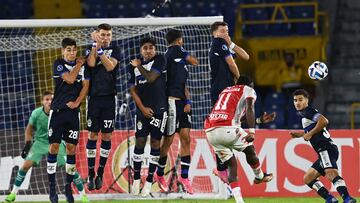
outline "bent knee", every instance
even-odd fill
[[[336,169],[326,169],[325,172],[326,179],[327,177],[329,180],[333,180],[335,177],[339,176],[338,170]]]
[[[56,154],[58,152],[59,148],[59,144],[57,143],[52,143],[54,144],[50,144],[49,151],[51,154]]]

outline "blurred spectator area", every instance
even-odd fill
[[[238,39],[253,39],[277,37],[284,38],[298,36],[317,36],[322,33],[321,20],[322,13],[318,11],[318,5],[316,1],[294,0],[200,0],[170,0],[171,4],[167,3],[160,7],[165,2],[161,0],[45,0],[21,0],[17,1],[7,0],[2,0],[0,19],[29,19],[34,18],[38,19],[55,18],[126,18],[143,17],[149,14],[160,17],[207,16],[223,15],[225,20],[229,25],[230,34]],[[266,128],[300,128],[299,121],[292,104],[292,100],[286,97],[280,92],[276,92],[272,89],[267,87],[257,87],[258,97],[256,104],[256,113],[258,117],[265,111],[269,113],[275,111],[279,117],[274,123],[260,126]],[[1,77],[5,83],[19,83],[11,78],[22,78],[21,86],[11,86],[27,92],[35,91],[31,78],[37,77],[31,72],[23,76],[9,76],[8,68],[10,63],[1,63]],[[0,111],[11,106],[18,106],[15,98],[2,98]],[[34,107],[35,101],[27,100],[22,101],[28,109],[16,109],[14,115],[19,115],[23,112],[30,112]],[[208,111],[210,107],[204,102],[199,102],[195,104],[202,110]],[[253,70],[258,70],[259,66],[253,67],[246,65],[239,65],[241,73],[247,73],[244,67],[249,67]],[[271,64],[275,64],[276,60],[283,61],[281,53],[285,50],[278,50],[279,58],[271,58]],[[194,96],[195,101],[207,101],[211,98],[204,98],[200,96]],[[23,65],[18,57],[9,57],[16,61],[12,63]],[[194,121],[200,124],[194,128],[202,128],[202,118],[193,118],[200,120]],[[303,55],[296,49],[296,56],[296,60],[302,59]],[[256,79],[257,71],[250,74],[258,85],[260,81]],[[8,89],[2,89],[2,95],[8,92],[16,92],[16,90]],[[254,51],[245,47],[252,57],[257,56]],[[0,54],[0,60],[9,60],[4,57]],[[22,121],[28,118],[17,118]],[[151,12],[157,7],[156,12]],[[22,122],[19,126],[25,126]],[[246,46],[242,42],[241,46]]]
[[[153,9],[159,5],[163,4],[164,0],[58,0],[23,0],[17,1],[7,0],[3,0],[0,6],[1,10],[0,19],[24,19],[35,18],[39,19],[56,18],[118,18],[143,17],[149,14],[162,17],[179,16],[210,16],[223,15],[225,20],[229,25],[231,35],[233,35],[237,17],[243,24],[242,30],[244,35],[249,36],[261,36],[274,35],[278,36],[295,34],[306,35],[318,33],[319,29],[316,25],[317,15],[317,4],[313,1],[295,0],[227,0],[223,1],[213,0],[200,0],[196,1],[190,0],[170,0],[171,4],[167,3],[161,8],[152,13]],[[297,23],[297,19],[301,19],[301,23]],[[287,4],[284,7],[278,4]],[[260,22],[253,24],[254,20]],[[290,23],[284,23],[287,19]],[[236,15],[240,14],[240,18]]]

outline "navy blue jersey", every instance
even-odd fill
[[[160,113],[166,111],[167,107],[166,86],[166,60],[163,54],[159,54],[155,56],[155,57],[148,61],[141,61],[142,66],[148,71],[152,70],[158,72],[160,75],[154,82],[150,83],[146,80],[144,76],[142,76],[139,70],[130,66],[128,68],[130,74],[130,78],[129,83],[130,87],[135,85],[137,93],[139,96],[144,106],[152,109],[156,113]]]
[[[167,90],[167,96],[178,97],[176,98],[186,99],[185,92],[185,87],[188,76],[188,70],[186,64],[186,57],[189,55],[187,51],[180,46],[176,45],[169,47],[165,54],[167,63],[167,84],[166,82]]]
[[[230,70],[228,65],[225,59],[228,57],[232,57],[232,55],[229,49],[225,40],[221,38],[214,38],[211,44],[209,55],[211,71],[211,99],[212,103],[216,102],[220,93],[227,87],[235,85],[234,84],[234,77]]]
[[[313,129],[316,125],[318,120],[321,115],[317,110],[309,106],[304,109],[305,110],[299,111],[299,113],[302,118],[302,123],[305,133],[307,133]],[[314,149],[317,151],[325,145],[332,143],[332,139],[330,138],[330,134],[326,128],[324,128],[319,132],[314,135],[310,140],[310,142]]]
[[[92,80],[91,81],[89,89],[89,95],[92,96],[104,96],[115,95],[116,93],[116,77],[120,61],[120,51],[118,47],[110,46],[106,48],[103,48],[104,52],[105,55],[110,58],[110,57],[115,58],[118,62],[117,66],[111,71],[107,71],[100,59],[100,57],[97,57],[95,67],[90,67],[90,75]],[[86,56],[88,57],[92,47],[88,47],[86,51]]]
[[[73,84],[68,84],[62,79],[62,75],[67,72],[69,72],[75,67],[76,63],[74,62],[68,62],[63,59],[59,59],[54,61],[53,68],[53,77],[55,86],[54,97],[51,105],[51,109],[54,110],[68,109],[66,104],[71,101],[75,101],[79,95],[82,88],[82,80],[90,80],[90,76],[88,68],[85,64],[82,66],[77,77],[77,78]]]

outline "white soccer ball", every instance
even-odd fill
[[[308,74],[311,79],[316,80],[323,80],[328,74],[328,69],[325,63],[319,61],[315,61],[309,66],[308,70]]]

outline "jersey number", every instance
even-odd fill
[[[112,126],[112,120],[104,120],[104,128],[111,128]]]
[[[161,123],[160,119],[157,119],[153,117],[151,117],[151,119],[150,124],[158,128],[159,128]]]
[[[232,93],[224,93],[226,94],[221,94],[220,99],[219,97],[217,104],[216,102],[215,110],[226,110],[227,108],[227,104],[230,98],[231,94]],[[225,96],[225,98],[224,102],[222,102],[224,98]]]
[[[78,131],[69,130],[69,134],[70,132],[69,137],[69,138],[73,139],[77,139],[78,137]]]

